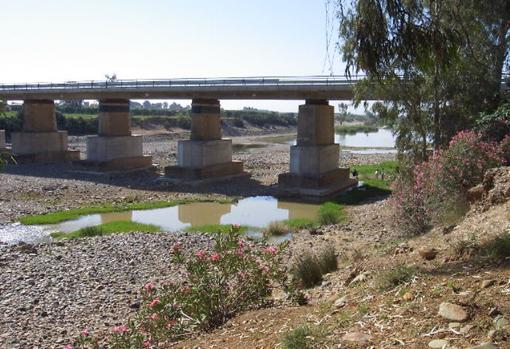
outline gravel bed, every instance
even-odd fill
[[[85,327],[102,331],[121,323],[139,307],[139,290],[146,282],[160,278],[174,279],[179,277],[179,271],[171,261],[170,247],[177,242],[181,242],[184,250],[193,250],[210,246],[212,241],[207,235],[184,233],[169,233],[153,234],[133,233],[74,240],[65,242],[39,245],[22,244],[0,249],[0,293],[2,297],[0,303],[0,348],[61,348]]]

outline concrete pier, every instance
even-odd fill
[[[290,172],[279,175],[279,189],[282,195],[292,195],[316,197],[327,197],[333,195],[357,184],[356,180],[350,178],[349,168],[338,168],[339,158],[339,145],[334,143],[334,108],[324,100],[307,100],[305,104],[299,107],[297,145],[291,147],[290,156]]]
[[[6,150],[6,145],[5,130],[0,130],[0,152]]]
[[[220,105],[219,101],[214,99],[194,99],[192,102],[192,123],[190,140],[178,141],[177,166],[170,166],[165,169],[165,176],[180,180],[194,181],[229,178],[233,176],[244,176],[248,175],[243,171],[243,166],[242,162],[236,161],[232,161],[232,141],[228,139],[221,139]]]
[[[140,135],[132,135],[130,127],[129,104],[129,100],[119,99],[108,99],[106,100],[100,100],[99,109],[99,128],[97,136],[89,136],[87,139],[87,159],[81,163],[100,171],[115,171],[136,170],[148,168],[152,166],[152,157],[143,155],[143,137]]]
[[[54,101],[50,100],[25,100],[23,107],[23,128],[22,132],[12,133],[12,153],[18,162],[44,162],[67,161],[75,160],[79,159],[79,152],[75,151],[68,151],[67,131],[58,131],[56,122]]]

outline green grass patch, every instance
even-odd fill
[[[345,219],[345,215],[343,211],[343,207],[337,203],[331,202],[326,202],[320,206],[318,214],[318,223],[321,225],[328,225],[335,224],[339,223]]]
[[[282,337],[281,342],[283,349],[311,349],[313,346],[313,333],[312,329],[306,325],[302,325],[288,332]]]
[[[294,219],[290,219],[283,222],[290,229],[295,229],[293,230],[300,229],[312,229],[318,226],[318,222],[315,220],[310,219],[306,218],[296,218]]]
[[[86,227],[70,233],[56,232],[51,234],[51,237],[56,240],[66,240],[105,235],[110,234],[132,232],[160,232],[162,229],[158,226],[150,224],[145,224],[129,221],[116,221],[94,226]]]
[[[401,264],[387,271],[380,274],[379,275],[376,281],[376,285],[380,290],[385,291],[390,290],[404,283],[411,281],[416,274],[416,269],[412,267],[405,265]]]
[[[207,224],[209,225],[195,226],[186,228],[185,231],[189,232],[208,233],[225,233],[229,232],[232,226],[231,224]],[[248,230],[249,226],[241,226],[239,231],[240,233],[244,233]]]
[[[196,200],[177,200],[173,201],[159,201],[137,202],[113,204],[107,204],[99,206],[90,206],[66,210],[37,215],[32,215],[22,216],[18,218],[19,222],[26,225],[34,225],[55,224],[70,220],[73,220],[85,215],[118,212],[137,210],[144,210],[162,208],[195,202],[199,202]],[[224,203],[222,200],[217,202]]]
[[[337,126],[336,125],[335,130],[337,134],[352,134],[364,132],[365,133],[371,133],[378,132],[378,127],[374,125],[358,124],[355,125],[343,125]]]

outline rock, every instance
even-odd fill
[[[371,339],[370,335],[359,332],[347,332],[342,338],[343,341],[360,344],[361,345],[365,345],[369,343],[370,343]]]
[[[483,280],[481,283],[481,288],[483,289],[493,286],[495,284],[495,280],[491,279],[492,280]]]
[[[429,348],[439,348],[437,349],[447,348],[448,344],[448,341],[443,339],[436,339],[429,342],[428,345]]]
[[[482,183],[468,190],[467,194],[467,198],[470,203],[473,203],[482,199],[485,192],[485,189]]]
[[[359,282],[363,282],[367,280],[370,273],[369,271],[366,271],[356,276],[350,283],[350,284],[354,284]]]
[[[510,322],[504,317],[502,316],[498,316],[494,319],[493,323],[496,330],[500,330],[505,328],[509,326]]]
[[[467,334],[474,326],[470,324],[466,325],[460,329],[460,333],[463,334]]]
[[[498,349],[498,345],[497,347],[495,344],[488,342],[475,346],[468,348],[471,349]]]
[[[463,322],[467,320],[468,318],[468,314],[464,308],[458,305],[446,302],[444,302],[440,304],[438,314],[439,315],[444,318],[453,321],[459,322]]]
[[[418,252],[421,257],[426,260],[433,260],[436,256],[438,252],[436,249],[428,247],[423,247],[419,249]]]
[[[403,295],[402,299],[405,301],[412,301],[414,298],[413,294],[411,292],[407,292]]]
[[[500,310],[496,307],[494,307],[490,309],[488,315],[492,317],[495,316],[499,315],[501,314]]]
[[[461,327],[461,323],[457,322],[451,322],[448,327],[451,328],[456,329],[454,328],[459,328]]]
[[[334,302],[334,307],[336,308],[340,308],[344,307],[347,303],[348,301],[348,297],[346,296],[344,296],[338,299]]]

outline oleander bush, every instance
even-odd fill
[[[142,292],[143,298],[140,309],[136,316],[126,323],[113,328],[109,338],[99,340],[86,331],[74,343],[74,348],[94,348],[95,343],[106,342],[110,348],[125,348],[160,347],[196,332],[210,330],[221,325],[238,313],[246,310],[263,306],[269,302],[273,287],[280,285],[291,295],[297,294],[288,284],[286,271],[281,266],[282,253],[286,245],[282,244],[277,247],[248,242],[240,237],[240,226],[233,226],[229,232],[214,234],[214,246],[212,252],[201,250],[190,256],[181,250],[180,244],[175,244],[171,250],[173,261],[183,266],[186,271],[183,281],[163,281],[157,284],[149,283],[144,286]]]
[[[463,216],[467,208],[467,191],[476,184],[480,183],[486,170],[503,164],[501,144],[484,141],[481,135],[472,131],[462,131],[453,138],[445,150],[436,151],[428,161],[416,165],[407,171],[403,170],[395,183],[395,188],[391,200],[394,210],[394,219],[397,227],[405,233],[418,234],[423,232],[432,225],[438,223],[449,223]]]

